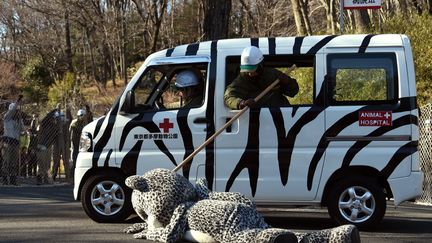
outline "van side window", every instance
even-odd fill
[[[396,100],[397,94],[397,71],[395,54],[391,53],[364,53],[360,54],[329,54],[327,58],[328,62],[328,73],[332,79],[328,84],[330,96],[330,103],[335,104],[349,103],[350,104],[365,104],[377,102],[391,103]]]
[[[263,66],[274,68],[284,73],[294,64],[296,65],[296,69],[287,75],[296,80],[299,86],[299,92],[293,97],[286,97],[290,105],[312,105],[314,101],[315,61],[315,55],[300,55],[302,56],[294,55],[264,55]],[[240,56],[228,56],[226,59],[226,79],[225,88],[240,74]]]
[[[207,68],[207,64],[195,63],[192,65],[168,65],[152,66],[148,68],[133,89],[135,98],[135,112],[161,110],[171,110],[185,108],[195,108],[203,105],[205,93],[205,84]],[[195,78],[192,82],[191,76]]]
[[[136,108],[139,108],[144,106],[149,99],[152,92],[152,90],[154,90],[156,86],[164,76],[165,75],[161,72],[151,68],[145,74],[137,84],[134,89],[135,95],[135,102]]]

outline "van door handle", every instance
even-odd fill
[[[208,119],[203,117],[199,117],[201,118],[196,118],[193,122],[196,124],[204,124],[208,123]]]
[[[226,132],[228,133],[231,133],[232,131],[232,125],[230,125],[226,128]],[[226,118],[226,123],[230,120],[232,119],[230,118]]]

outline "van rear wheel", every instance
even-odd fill
[[[117,173],[105,173],[103,174],[95,174],[88,179],[83,186],[81,193],[81,199],[84,210],[89,217],[94,221],[103,223],[108,222],[119,222],[124,220],[132,214],[131,197],[131,190],[124,184],[125,178]]]
[[[370,177],[353,177],[355,178],[346,179],[336,182],[330,192],[328,198],[328,211],[333,220],[334,220],[339,224],[353,224],[360,228],[368,228],[381,221],[384,216],[386,209],[386,199],[382,187],[380,187],[375,179]]]

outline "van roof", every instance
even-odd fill
[[[249,38],[223,39],[217,41],[217,49],[219,50],[242,49],[251,45],[255,45],[262,49],[265,54],[269,53],[269,49],[274,48],[295,48],[296,44],[299,49],[300,53],[306,52],[315,46],[328,48],[345,47],[349,48],[372,47],[387,47],[391,46],[396,47],[402,47],[408,38],[404,35],[398,34],[380,34],[376,35],[372,34],[356,34],[354,35],[322,35],[298,37],[271,37]],[[159,51],[151,55],[154,57],[161,57],[188,56],[188,51],[194,54],[191,55],[202,54],[210,54],[211,45],[212,41],[207,41],[203,42],[182,45],[172,48]]]

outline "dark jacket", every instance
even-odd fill
[[[285,74],[273,68],[263,67],[258,76],[252,77],[242,73],[227,87],[224,96],[224,101],[226,105],[232,109],[239,109],[240,100],[246,100],[250,98],[254,98],[259,95],[262,91],[277,79],[281,82],[277,85],[268,93],[257,102],[257,106],[272,107],[277,107],[290,105],[286,96],[293,97],[298,93],[299,87],[296,80],[291,78]]]

